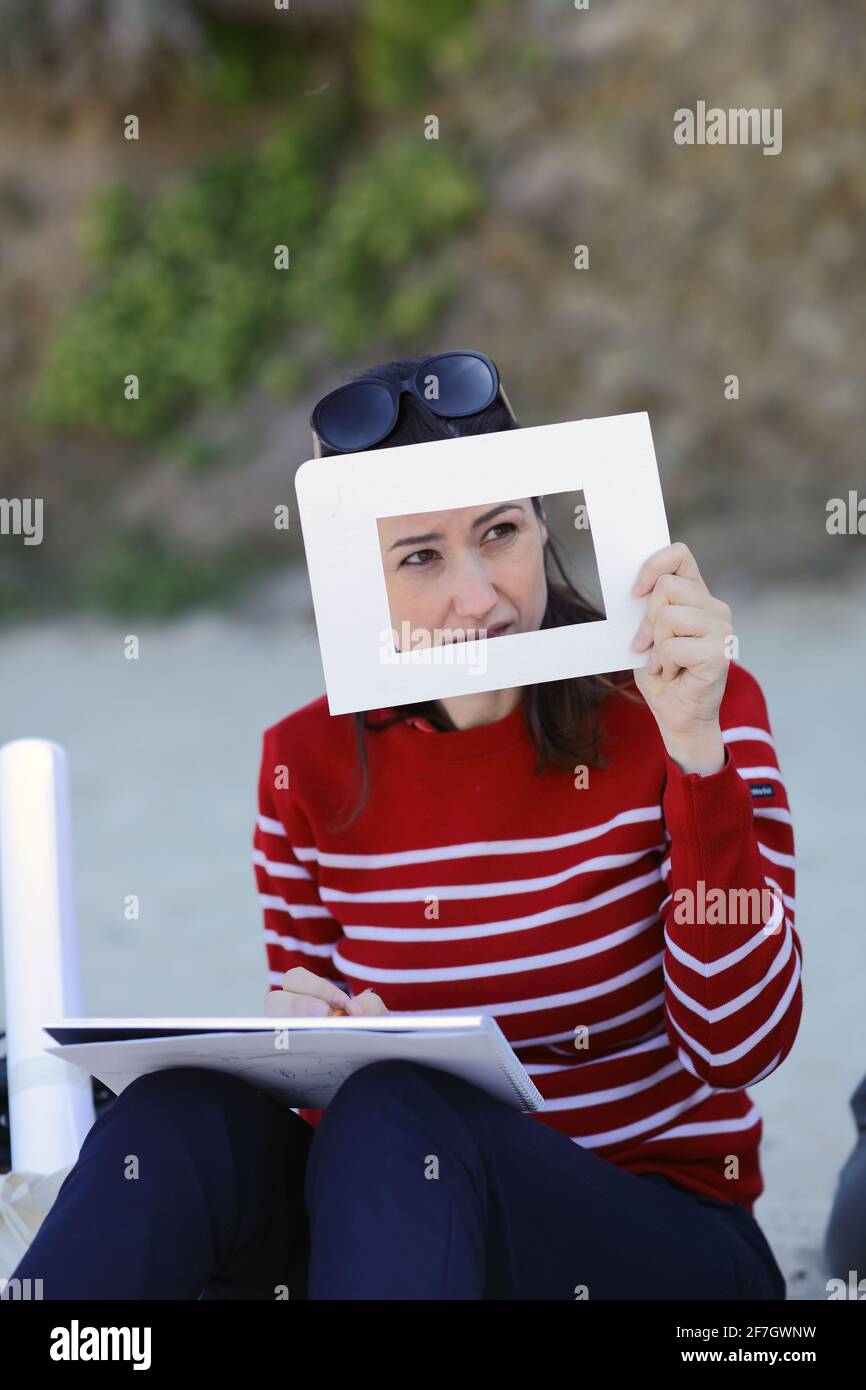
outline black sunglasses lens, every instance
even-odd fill
[[[390,424],[393,414],[393,403],[389,391],[382,386],[372,382],[360,382],[349,384],[323,404],[317,418],[317,432],[330,447],[345,451],[362,450],[383,436]]]
[[[496,393],[497,384],[486,362],[477,357],[461,354],[454,354],[439,359],[421,368],[416,383],[423,399],[435,413],[445,416],[464,416],[481,410],[491,403]]]

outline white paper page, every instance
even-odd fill
[[[289,1107],[325,1108],[346,1078],[359,1067],[381,1059],[399,1058],[437,1067],[463,1077],[511,1105],[540,1110],[543,1099],[497,1029],[483,1026],[466,1029],[453,1021],[437,1020],[437,1029],[412,1028],[378,1027],[384,1020],[337,1019],[329,1028],[317,1020],[281,1021],[267,1031],[233,1032],[51,1047],[50,1052],[88,1070],[117,1094],[141,1074],[176,1066],[196,1066],[232,1073],[273,1094]],[[288,1041],[288,1047],[275,1046],[277,1035]],[[523,1085],[523,1098],[516,1086]],[[516,1080],[509,1080],[509,1068]]]

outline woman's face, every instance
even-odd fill
[[[491,637],[539,629],[545,612],[547,593],[543,547],[548,535],[546,524],[537,517],[530,498],[485,506],[476,506],[382,518],[377,520],[392,626],[397,636],[397,651],[484,635],[481,628]]]

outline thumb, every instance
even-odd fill
[[[369,988],[363,991],[360,995],[356,996],[357,1001],[365,1012],[372,1015],[385,1014],[388,1010],[380,996]]]

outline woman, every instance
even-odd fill
[[[253,852],[270,970],[266,1013],[486,1012],[494,1016],[546,1099],[543,1112],[520,1113],[466,1081],[412,1062],[378,1062],[351,1075],[326,1111],[289,1111],[239,1079],[180,1068],[138,1079],[100,1117],[16,1275],[43,1278],[45,1297],[416,1299],[784,1299],[786,1283],[751,1209],[763,1188],[758,1158],[762,1122],[745,1089],[773,1071],[792,1049],[801,1011],[800,944],[793,926],[793,828],[758,682],[728,658],[731,611],[709,593],[692,554],[680,543],[649,556],[635,582],[647,608],[635,640],[635,676],[577,678],[332,719],[323,696],[265,731]],[[379,528],[392,618],[429,631],[526,631],[601,617],[569,584],[538,497],[501,505],[386,519]],[[319,456],[518,427],[490,358],[460,352],[379,365],[321,400],[310,417]],[[350,809],[345,776],[357,751],[362,783]],[[123,1181],[123,1155],[138,1156],[136,1184]]]

